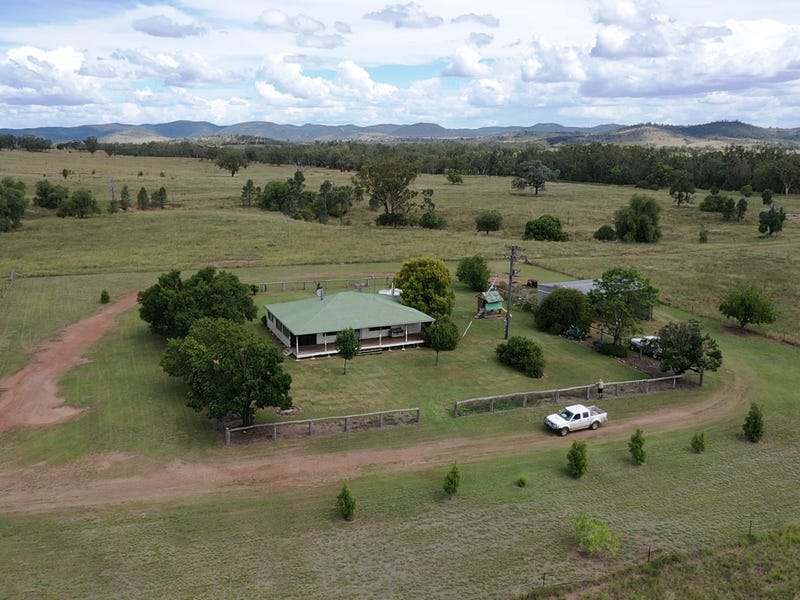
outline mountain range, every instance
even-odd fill
[[[296,143],[324,142],[349,140],[390,142],[395,141],[464,140],[545,141],[551,144],[596,142],[664,146],[711,146],[764,143],[800,146],[800,128],[764,128],[736,121],[719,121],[698,125],[677,126],[646,123],[634,125],[605,124],[592,127],[572,127],[551,123],[540,123],[529,126],[492,126],[473,129],[448,129],[433,123],[419,123],[407,125],[381,124],[368,126],[307,124],[299,126],[256,121],[223,126],[208,122],[183,120],[165,123],[136,125],[116,123],[67,127],[41,127],[21,129],[0,129],[0,134],[10,134],[18,137],[32,135],[61,143],[95,137],[102,143],[143,143],[151,141],[186,140],[213,142],[236,138],[257,138]]]

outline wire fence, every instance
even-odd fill
[[[315,435],[326,435],[374,429],[381,429],[419,423],[421,418],[421,408],[402,408],[368,413],[266,423],[240,427],[231,427],[221,424],[226,445],[251,443],[257,441],[299,438]]]
[[[547,403],[555,404],[560,402],[601,400],[613,397],[631,396],[665,391],[676,388],[679,384],[698,385],[686,378],[686,374],[656,378],[604,383],[601,389],[597,384],[593,384],[564,388],[513,393],[462,400],[455,402],[452,413],[455,417],[520,408],[534,407]]]
[[[360,278],[329,278],[309,280],[293,280],[265,282],[259,284],[259,291],[264,292],[279,290],[284,291],[315,290],[319,284],[324,290],[333,289],[375,289],[378,287],[389,287],[394,277],[394,273],[389,274],[378,274],[366,275]]]

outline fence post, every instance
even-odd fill
[[[344,430],[345,432],[349,432],[349,417],[345,417],[344,424]]]
[[[308,435],[311,436],[312,434],[312,427],[313,421],[311,420],[309,420],[308,427]]]
[[[454,405],[454,415],[455,417],[459,417],[460,416],[459,411],[459,402],[457,401]]]
[[[529,395],[525,394],[523,396],[523,408],[527,408],[528,396]]]
[[[230,445],[231,443],[230,431],[228,427],[226,425],[225,427],[225,441],[226,445]]]
[[[416,411],[417,413],[416,422],[419,423],[421,418],[421,409],[419,408],[418,407]]]
[[[273,441],[276,441],[277,439],[277,423],[273,423],[272,426],[272,437]]]
[[[383,426],[383,421],[384,413],[380,413],[379,418],[379,428],[382,428]]]
[[[588,401],[590,397],[590,388],[592,387],[587,385],[586,387],[585,394],[585,399]]]
[[[494,412],[494,399],[493,397],[490,401],[490,412]]]

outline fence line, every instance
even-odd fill
[[[343,288],[349,288],[353,287],[357,289],[368,288],[375,288],[379,281],[386,287],[390,286],[395,274],[378,274],[376,275],[368,275],[362,278],[326,278],[311,280],[294,280],[267,282],[264,282],[259,285],[260,292],[266,292],[272,289],[280,289],[281,291],[302,290],[315,290],[318,283],[325,289],[340,287]]]
[[[455,402],[453,412],[455,417],[462,416],[463,408],[472,408],[471,412],[491,412],[521,407],[536,406],[548,401],[556,404],[562,397],[579,400],[601,399],[608,396],[620,397],[625,395],[644,394],[657,391],[662,391],[666,388],[675,389],[679,380],[684,380],[685,374],[657,378],[604,383],[603,392],[599,392],[596,384],[536,391],[520,392],[462,400]]]
[[[232,428],[224,426],[225,445],[231,445],[231,435],[236,433],[247,434],[254,432],[259,433],[263,430],[267,434],[259,436],[265,439],[278,440],[279,429],[293,429],[301,432],[304,437],[310,436],[316,433],[345,433],[355,430],[378,428],[403,425],[410,422],[419,423],[421,416],[421,408],[405,408],[341,416],[322,417],[318,418],[267,423]],[[404,413],[410,416],[410,420],[401,418]]]

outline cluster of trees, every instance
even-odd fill
[[[139,210],[145,210],[155,208],[164,209],[168,200],[166,188],[162,186],[156,191],[151,194],[142,185],[137,194],[136,201],[136,205]],[[129,189],[127,185],[124,185],[120,193],[119,208],[127,211],[131,204],[131,198]],[[112,199],[112,208],[115,201]]]
[[[17,136],[9,134],[0,134],[0,150],[6,149],[11,150],[17,149],[26,151],[37,152],[42,152],[51,149],[53,145],[52,140],[33,135]]]
[[[77,189],[71,192],[67,187],[53,183],[45,179],[37,182],[35,188],[34,205],[56,211],[56,215],[60,217],[70,216],[80,218],[85,218],[93,214],[97,214],[101,212],[97,201],[91,191],[84,189]]]
[[[658,290],[634,269],[615,267],[603,273],[600,279],[595,281],[595,289],[588,294],[569,288],[560,288],[547,295],[534,310],[534,326],[544,332],[560,335],[573,328],[586,332],[596,319],[604,332],[612,336],[611,348],[605,349],[608,353],[626,355],[627,349],[624,341],[640,330],[640,322],[648,317],[657,300]],[[661,370],[680,374],[690,370],[701,372],[718,370],[722,363],[722,355],[715,340],[705,333],[699,321],[692,319],[687,322],[672,322],[663,327],[658,331],[660,351]],[[745,318],[752,319],[752,311]]]
[[[339,219],[342,223],[357,198],[356,189],[352,186],[337,186],[327,180],[322,183],[318,193],[305,189],[305,177],[299,169],[294,176],[283,181],[270,181],[262,188],[254,184],[250,178],[243,187],[240,198],[242,205],[247,207],[256,205],[265,210],[281,212],[294,219],[326,223],[332,218]]]
[[[205,410],[209,418],[223,418],[229,415],[237,416],[245,426],[253,423],[256,410],[269,406],[288,408],[292,405],[290,394],[291,378],[281,367],[283,357],[274,345],[257,335],[245,324],[255,318],[257,311],[252,299],[250,286],[241,283],[235,275],[206,266],[188,279],[183,280],[179,271],[162,274],[155,285],[139,293],[140,315],[153,332],[168,338],[167,349],[160,365],[168,375],[180,378],[187,384],[187,405],[198,412]]]

